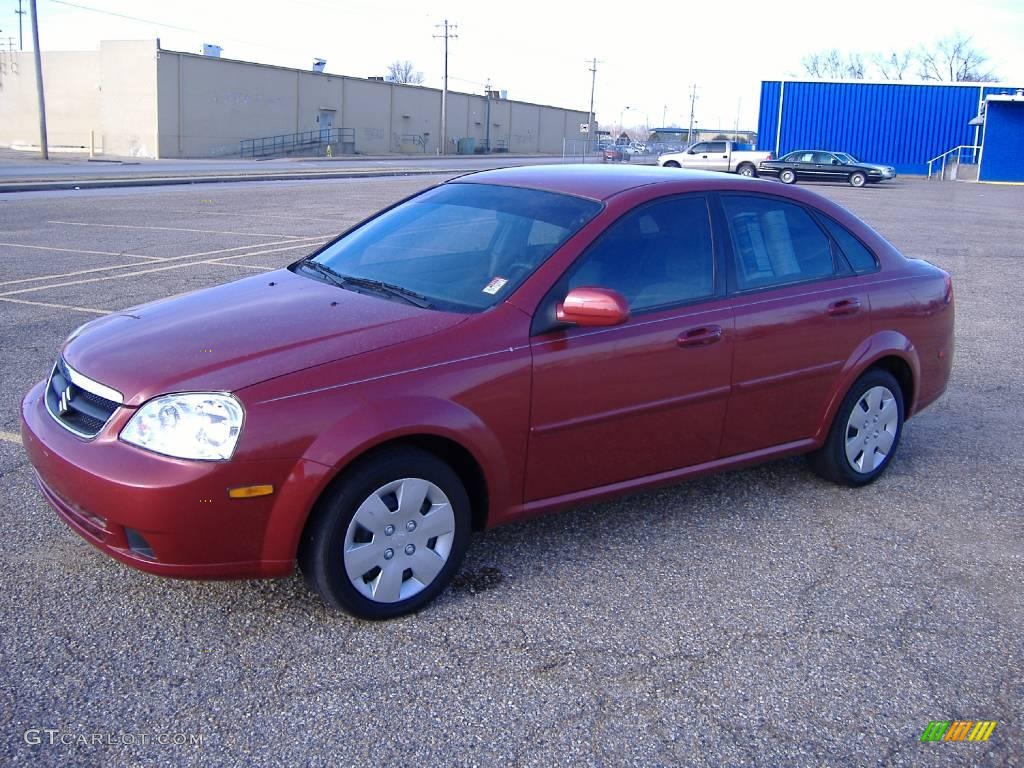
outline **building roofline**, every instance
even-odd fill
[[[1010,82],[972,81],[957,81],[909,80],[861,79],[837,78],[774,78],[772,79],[762,79],[762,83],[770,82],[783,83],[806,83],[815,84],[820,83],[845,84],[881,85],[904,86],[909,85],[918,86],[922,85],[929,86],[960,87],[985,87],[1015,89],[1021,87]]]
[[[291,72],[297,72],[326,77],[333,77],[382,84],[396,87],[430,91],[440,94],[442,89],[419,85],[377,80],[353,75],[328,72],[314,72],[313,70],[232,58],[222,56],[218,57],[204,56],[203,54],[158,47],[158,53],[163,52],[206,60],[216,60],[262,67]],[[497,103],[520,104],[558,110],[566,112],[578,112],[586,115],[588,110],[510,99],[491,99]],[[483,94],[470,93],[449,89],[448,93],[482,99],[487,97]]]

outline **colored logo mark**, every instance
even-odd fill
[[[931,721],[919,739],[924,742],[945,741],[988,741],[998,721]]]

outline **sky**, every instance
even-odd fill
[[[100,40],[159,38],[165,49],[199,52],[202,42],[222,45],[224,57],[307,69],[316,57],[327,59],[327,72],[363,77],[385,75],[389,62],[408,58],[425,76],[424,85],[441,88],[444,59],[443,40],[433,38],[444,18],[457,25],[457,37],[449,41],[449,88],[481,94],[487,81],[514,99],[587,111],[591,93],[590,59],[598,58],[594,109],[601,127],[689,125],[691,85],[696,84],[695,120],[697,127],[756,129],[760,80],[801,76],[801,60],[806,54],[835,47],[864,54],[916,48],[957,32],[971,36],[1001,80],[1018,86],[1024,83],[1024,0],[975,0],[969,6],[944,0],[863,0],[842,4],[819,0],[638,5],[573,2],[450,0],[434,3],[385,0],[38,0],[41,49],[45,50],[95,50]],[[0,0],[0,47],[18,46],[17,0]],[[24,15],[24,50],[32,49],[28,14]]]

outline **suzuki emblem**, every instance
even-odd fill
[[[73,392],[72,385],[69,384],[61,394],[59,404],[58,412],[60,416],[66,415],[70,409],[70,402],[73,396]]]

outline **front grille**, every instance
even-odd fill
[[[88,378],[68,366],[63,360],[59,360],[52,371],[45,394],[46,408],[56,421],[71,432],[86,438],[94,437],[103,427],[120,405],[122,400],[120,393]]]

